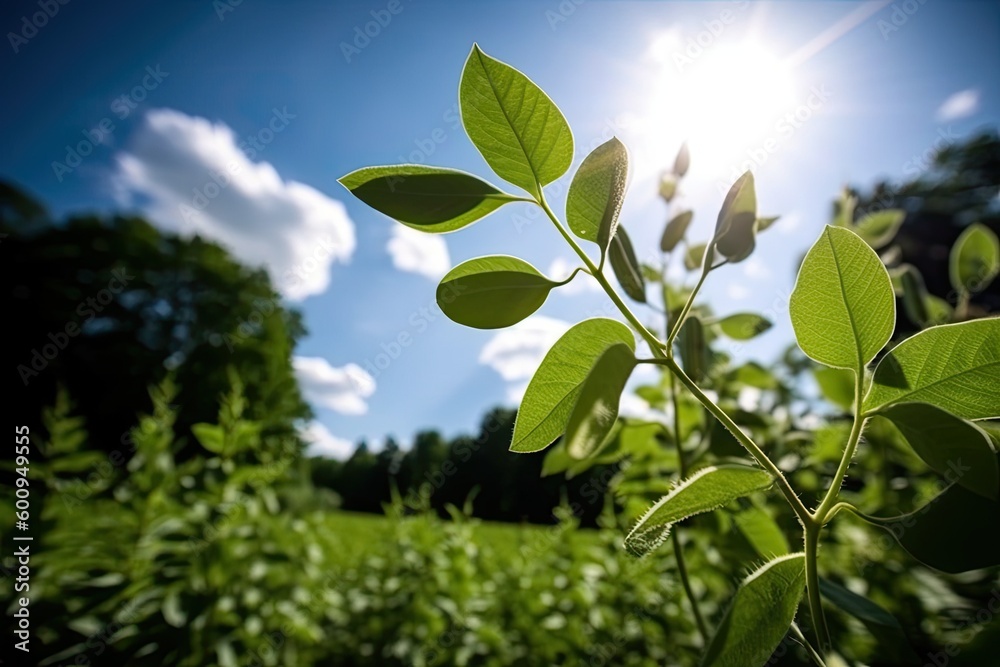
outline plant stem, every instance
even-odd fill
[[[672,544],[676,559],[678,569],[678,573],[695,618],[696,624],[705,646],[709,644],[710,638],[705,621],[701,613],[693,590],[690,583],[682,548],[679,537],[677,526],[674,526],[671,532]]]
[[[679,536],[680,526],[674,526],[671,532],[672,544],[678,568],[678,573],[692,610],[700,634],[703,640],[704,645],[707,646],[710,640],[708,630],[689,580],[683,549]],[[673,414],[673,434],[678,457],[678,466],[681,479],[686,479],[688,474],[685,454],[681,443],[677,379],[670,375],[672,408]]]
[[[808,603],[813,626],[819,643],[819,649],[822,654],[829,651],[832,643],[822,606],[821,596],[819,588],[818,565],[818,550],[821,525],[812,524],[806,526],[804,533],[806,584]]]
[[[779,490],[783,494],[802,524],[807,527],[815,523],[813,518],[780,470],[767,456],[754,441],[741,430],[725,412],[709,398],[672,358],[644,360],[648,362],[667,366],[672,372],[707,410],[722,423],[751,455],[759,465],[768,471],[774,477]]]
[[[666,344],[668,356],[672,356],[672,344],[689,312],[698,293],[711,269],[711,267],[706,263],[700,276],[695,286],[684,305],[682,310],[670,329]]]
[[[661,355],[664,344],[644,326],[621,299],[599,269],[559,221],[545,200],[541,195],[537,202],[567,242],[585,264],[591,273],[636,331],[646,340],[654,354]]]
[[[794,621],[791,626],[792,631],[806,649],[812,660],[816,663],[817,667],[827,667],[823,659],[812,645],[808,641],[797,624]]]
[[[855,382],[854,419],[846,446],[836,472],[828,490],[805,530],[805,559],[808,601],[814,629],[819,639],[821,653],[830,650],[832,644],[826,619],[823,611],[818,576],[818,550],[820,534],[823,526],[833,514],[834,508],[840,509],[844,504],[838,503],[839,493],[857,448],[867,418],[861,413],[861,406],[864,378],[864,370],[860,369],[855,372]]]
[[[820,525],[826,523],[828,513],[836,503],[844,480],[857,448],[867,418],[862,414],[860,409],[864,379],[863,372],[856,372],[855,393],[855,416],[849,438],[837,470],[824,498],[813,516]]]

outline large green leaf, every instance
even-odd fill
[[[562,283],[549,280],[528,263],[518,258],[509,256],[487,256],[469,260],[458,265],[443,277],[437,289],[437,303],[445,314],[455,322],[474,328],[493,329],[510,326],[533,314],[545,301],[550,290]]]
[[[412,228],[427,232],[441,233],[454,231],[470,224],[489,214],[504,204],[519,199],[501,191],[492,185],[470,174],[457,170],[417,165],[398,165],[361,168],[338,179],[353,195],[374,209]]]
[[[754,313],[737,313],[720,319],[716,322],[726,336],[735,340],[749,340],[766,331],[772,327],[772,323],[764,317]]]
[[[855,223],[854,230],[860,237],[874,249],[880,248],[891,241],[895,236],[905,217],[905,212],[897,209],[888,209],[868,214]]]
[[[735,182],[727,194],[718,217],[714,236],[712,242],[717,252],[732,263],[741,261],[751,254],[755,245],[756,223],[756,210],[757,206],[753,173],[747,171]]]
[[[620,398],[629,377],[637,364],[632,345],[617,343],[605,350],[597,360],[581,387],[566,427],[565,439],[567,452],[575,459],[583,459],[594,453],[610,433],[618,417]]]
[[[688,228],[693,219],[693,211],[687,210],[678,214],[668,221],[661,238],[660,246],[662,251],[667,253],[672,252],[677,245],[685,236]]]
[[[634,349],[634,334],[623,324],[612,319],[596,318],[583,321],[569,329],[550,349],[529,383],[517,414],[510,450],[517,452],[534,452],[544,449],[563,434],[582,385],[596,362],[606,349],[617,343],[623,343]]]
[[[909,554],[928,566],[953,574],[1000,565],[1000,505],[1000,501],[987,499],[954,483],[924,506],[909,514],[889,519],[869,519],[890,533]]]
[[[997,499],[1000,492],[1000,475],[995,454],[988,434],[974,424],[959,418],[944,410],[926,403],[898,403],[885,410],[880,414],[893,422],[915,451],[929,466],[949,479],[987,498]]]
[[[646,303],[645,282],[631,242],[624,228],[619,225],[617,231],[610,244],[609,258],[614,273],[619,283],[627,295],[634,300],[641,303]]]
[[[805,587],[804,554],[798,553],[780,557],[769,562],[749,576],[740,587],[707,648],[701,667],[760,667],[766,663],[791,626]]]
[[[981,292],[994,280],[1000,271],[1000,241],[994,232],[980,223],[974,223],[965,229],[953,245],[950,256],[949,273],[952,285],[957,291]]]
[[[681,482],[668,494],[655,503],[639,520],[625,539],[625,547],[634,555],[642,555],[654,549],[666,539],[673,524],[688,517],[716,509],[735,499],[769,487],[773,482],[771,475],[763,470],[746,466],[726,465],[715,467],[706,467]]]
[[[822,595],[843,611],[860,620],[878,641],[878,652],[895,664],[910,665],[919,664],[917,657],[905,636],[905,632],[897,619],[887,611],[867,598],[859,595],[832,581],[821,578],[819,582],[819,588]]]
[[[566,213],[568,226],[579,237],[598,244],[603,256],[618,226],[618,218],[625,195],[629,162],[627,149],[616,137],[599,146],[585,158],[574,176],[567,195]]]
[[[895,300],[888,273],[874,251],[854,233],[844,228],[826,226],[821,236],[808,252],[802,264],[789,303],[790,316],[799,346],[809,357],[826,365],[861,372],[888,341],[892,333],[895,319]]]
[[[522,73],[508,65],[485,54],[478,46],[474,45],[463,70],[459,94],[462,122],[471,140],[490,166],[499,176],[536,196],[540,195],[540,188],[562,176],[569,168],[573,155],[573,138],[570,128],[559,109],[541,89]]]
[[[964,419],[979,419],[1000,417],[1000,394],[996,381],[1000,374],[1000,318],[991,318],[929,328],[902,342],[881,359],[875,371],[869,391],[862,404],[867,414],[879,411],[893,404],[904,402],[924,402],[939,406]]]

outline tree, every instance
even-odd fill
[[[146,390],[171,374],[180,388],[176,401],[179,435],[188,441],[192,424],[211,421],[218,410],[220,396],[228,389],[230,368],[242,379],[249,405],[247,417],[263,424],[263,436],[271,442],[296,437],[295,422],[311,414],[297,387],[291,363],[292,348],[305,332],[299,313],[285,307],[264,270],[244,267],[218,245],[198,237],[189,239],[161,231],[142,218],[83,216],[54,221],[42,205],[10,184],[0,184],[0,256],[15,326],[7,329],[7,344],[15,362],[8,378],[24,407],[20,414],[33,427],[40,425],[40,406],[53,404],[57,388],[64,385],[77,400],[80,414],[90,426],[94,442],[107,451],[129,451],[129,430],[136,422],[136,415],[152,408]]]
[[[881,251],[889,265],[911,264],[918,270],[929,293],[947,301],[953,306],[958,305],[958,297],[949,279],[949,253],[959,235],[972,223],[980,223],[1000,234],[1000,138],[995,131],[985,131],[962,142],[948,145],[937,151],[925,170],[918,163],[904,167],[907,174],[917,172],[913,177],[897,185],[887,181],[876,182],[869,191],[850,190],[849,194],[857,198],[854,218],[889,209],[903,209],[907,214],[892,244]],[[994,281],[981,291],[972,295],[966,317],[980,317],[986,313],[1000,311],[1000,282]],[[896,310],[898,330],[913,332],[919,328],[908,318],[905,307]]]

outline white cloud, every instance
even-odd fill
[[[416,273],[434,279],[438,279],[445,275],[451,267],[448,249],[443,236],[421,232],[397,223],[393,223],[391,237],[387,244],[387,250],[391,256],[395,268],[401,271]]]
[[[293,358],[294,370],[305,398],[309,401],[343,414],[358,415],[366,413],[368,408],[366,399],[374,393],[376,386],[374,378],[366,371],[355,364],[350,363],[343,367],[334,367],[325,359],[318,357],[307,357],[297,356]]]
[[[762,279],[770,276],[771,272],[767,265],[756,258],[749,258],[743,265],[743,272],[746,277],[753,279]]]
[[[967,89],[955,93],[946,99],[936,112],[937,119],[942,122],[961,119],[972,115],[978,110],[980,95],[979,91],[975,89]]]
[[[492,368],[506,381],[515,383],[508,392],[508,400],[518,401],[528,381],[550,348],[568,329],[570,325],[563,321],[539,315],[535,315],[496,334],[483,348],[479,357],[479,362]]]
[[[750,290],[740,283],[732,282],[727,285],[726,293],[728,297],[734,300],[743,300],[750,296]]]
[[[592,277],[581,272],[570,282],[556,289],[554,294],[573,295],[589,292],[601,292],[600,285]],[[557,257],[550,265],[546,275],[553,280],[558,281],[566,279],[577,266],[569,261],[562,257]]]
[[[355,229],[343,205],[306,184],[283,180],[270,163],[250,160],[251,150],[228,126],[168,109],[156,109],[148,112],[142,125],[131,138],[126,152],[118,155],[115,186],[123,203],[140,205],[148,216],[166,229],[189,235],[198,234],[221,243],[243,262],[266,267],[280,292],[292,300],[324,292],[329,283],[332,262],[348,262],[355,248]],[[290,121],[278,111],[260,132],[282,129]]]
[[[335,436],[321,422],[313,420],[300,429],[300,435],[309,445],[307,450],[309,455],[322,456],[338,459],[346,459],[354,452],[354,444],[348,440]]]
[[[793,233],[794,231],[798,229],[801,223],[801,216],[795,211],[781,215],[774,225],[773,229],[784,235]]]

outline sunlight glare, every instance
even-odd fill
[[[669,167],[662,156],[674,154],[681,142],[686,141],[698,161],[728,172],[730,163],[742,162],[744,151],[774,133],[783,115],[794,107],[793,83],[790,71],[782,62],[755,40],[737,44],[712,44],[698,51],[687,50],[675,33],[666,33],[653,43],[651,53],[657,64],[650,87],[645,92],[646,111],[641,114],[643,155],[651,161],[639,168],[648,174]]]

